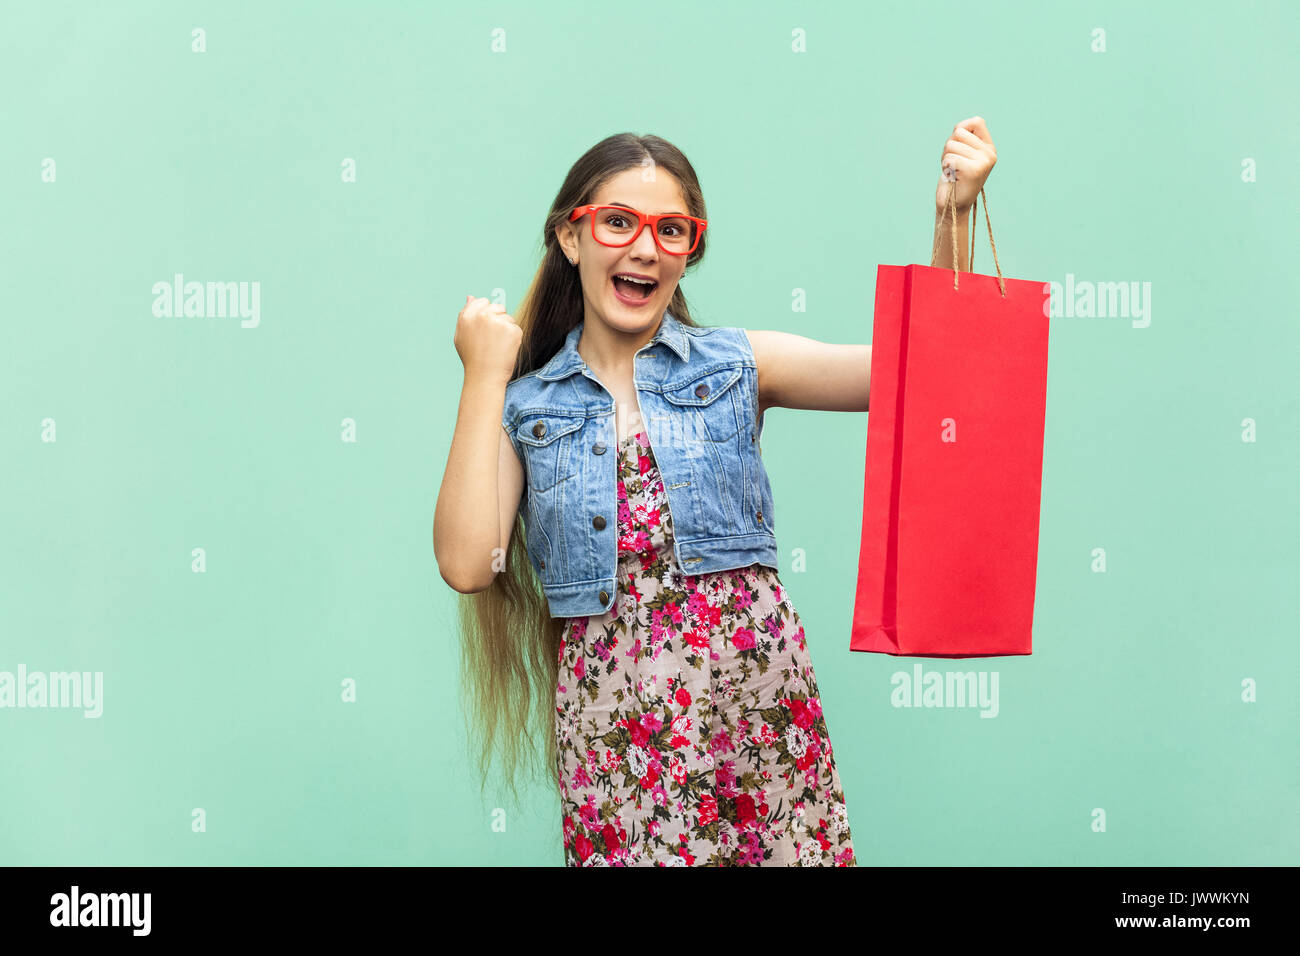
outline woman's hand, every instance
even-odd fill
[[[454,338],[454,345],[465,369],[466,379],[481,376],[499,378],[508,383],[513,376],[516,360],[522,341],[522,329],[502,306],[482,297],[478,298],[467,295],[467,303],[458,315]]]
[[[997,159],[993,141],[983,118],[976,116],[962,121],[955,127],[951,136],[944,145],[941,157],[941,171],[935,197],[937,211],[940,216],[946,215],[949,191],[953,188],[945,171],[953,170],[955,174],[955,201],[958,217],[967,212],[977,198]]]

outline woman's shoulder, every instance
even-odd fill
[[[714,326],[694,328],[690,330],[695,336],[692,341],[692,347],[702,349],[710,359],[714,357],[729,359],[737,358],[744,364],[754,364],[754,349],[750,338],[753,333],[740,326]]]
[[[520,417],[528,413],[529,408],[538,404],[545,396],[546,387],[550,384],[538,378],[536,369],[513,380],[506,385],[504,398],[502,424],[508,430],[512,430],[518,423]]]

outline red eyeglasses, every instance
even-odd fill
[[[619,247],[629,245],[639,236],[646,225],[650,226],[656,244],[664,252],[671,255],[688,255],[694,251],[707,226],[707,220],[676,214],[649,215],[632,208],[623,206],[589,204],[575,208],[570,216],[571,223],[590,213],[593,239],[606,246]]]

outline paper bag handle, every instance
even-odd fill
[[[946,166],[945,173],[951,176],[945,213],[945,218],[951,217],[951,234],[953,250],[954,289],[958,290],[958,249],[956,227],[955,188],[956,171]],[[1005,284],[996,255],[996,248],[987,209],[987,200],[985,196],[985,217],[1002,296],[1005,298]],[[968,271],[973,271],[974,240],[978,215],[978,196],[972,205],[971,233],[969,239],[969,258]],[[930,265],[934,266],[937,260],[938,236],[936,232]],[[981,185],[980,196],[984,196],[984,189]]]

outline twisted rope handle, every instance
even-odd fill
[[[951,215],[952,224],[950,229],[953,251],[954,290],[958,290],[958,249],[956,229],[957,218],[955,204],[955,171],[953,169],[944,218]],[[998,260],[987,208],[987,200],[985,196],[985,216],[1002,297],[1005,297],[1005,284]],[[968,266],[968,271],[973,271],[974,240],[978,215],[978,196],[972,205],[972,214],[971,231],[969,239],[970,260]],[[931,266],[936,265],[938,250],[938,234],[936,230],[935,242],[932,249]],[[981,185],[980,196],[984,196],[984,189]]]

